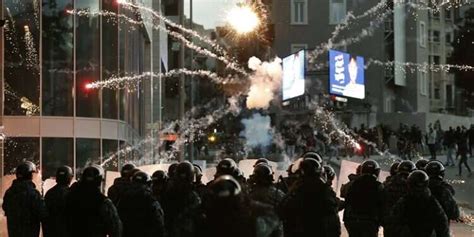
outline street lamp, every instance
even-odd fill
[[[237,33],[242,35],[247,34],[257,29],[261,22],[259,17],[252,7],[248,5],[239,5],[228,12],[226,19],[228,23]]]

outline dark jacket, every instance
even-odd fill
[[[198,194],[193,189],[192,184],[181,184],[178,182],[174,182],[167,187],[167,191],[164,193],[162,205],[165,216],[165,228],[168,237],[189,237],[198,236],[197,232],[202,220],[201,200]]]
[[[439,178],[431,178],[429,184],[429,188],[432,194],[437,200],[440,204],[445,212],[449,220],[455,220],[459,219],[460,215],[460,211],[458,206],[454,198],[454,190],[451,185]]]
[[[108,198],[112,201],[114,205],[117,205],[122,195],[131,185],[131,181],[122,177],[114,179],[114,183],[108,190],[107,194]]]
[[[44,237],[62,237],[67,235],[66,226],[65,216],[66,197],[69,192],[69,186],[65,185],[57,184],[46,193],[45,197],[45,201],[48,212],[48,216],[44,230]]]
[[[351,187],[354,182],[360,175],[355,174],[351,174],[348,176],[349,182],[347,183],[342,185],[340,191],[340,195],[342,198],[346,198],[347,196],[348,189]]]
[[[384,214],[387,222],[388,221],[389,223],[388,217],[394,206],[399,200],[402,197],[406,194],[407,190],[407,183],[406,176],[404,175],[397,174],[384,182],[384,192],[385,204],[384,209],[385,213]]]
[[[366,222],[378,225],[381,225],[384,205],[384,194],[383,185],[377,181],[376,177],[371,175],[362,175],[354,181],[347,191],[347,196],[345,200],[344,222],[348,223],[355,222]]]
[[[300,181],[284,199],[281,204],[279,210],[279,215],[283,221],[285,237],[300,237],[319,236],[323,237],[336,236],[340,236],[340,221],[336,210],[338,206],[336,195],[332,189],[321,180],[317,178],[307,179]]]
[[[123,224],[123,237],[129,237],[137,236],[144,237],[160,237],[164,236],[164,214],[159,202],[154,198],[150,189],[145,185],[133,183],[127,191],[123,193],[122,197],[119,202],[117,208],[119,215]]]
[[[254,201],[260,202],[271,206],[275,208],[280,204],[283,199],[285,195],[283,192],[272,185],[265,186],[259,185],[254,185],[250,190],[249,194],[249,198],[253,200]]]
[[[203,231],[202,236],[209,237],[277,237],[283,237],[283,228],[281,222],[271,206],[244,198],[243,200],[234,202],[221,202],[214,200],[211,201],[206,209],[206,220],[203,226]]]
[[[11,187],[6,192],[3,201],[3,209],[7,218],[7,224],[9,237],[38,237],[40,232],[40,223],[44,221],[47,216],[47,211],[43,200],[40,193],[36,190],[33,182],[28,180],[22,181],[14,180]]]
[[[111,200],[103,195],[98,188],[82,182],[73,184],[66,199],[67,229],[70,237],[104,237],[108,235],[110,237],[120,237],[122,232],[122,225],[116,209]]]
[[[449,222],[441,206],[433,196],[431,195],[429,190],[425,190],[424,192],[416,193],[409,193],[398,201],[393,209],[392,214],[395,221],[396,236],[403,237],[432,237],[434,232],[436,237],[449,237]]]

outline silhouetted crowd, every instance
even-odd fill
[[[121,177],[116,179],[105,195],[101,192],[104,180],[104,171],[101,166],[93,165],[85,168],[80,175],[79,180],[71,185],[73,174],[72,168],[65,166],[57,169],[55,186],[46,193],[44,200],[31,180],[36,166],[30,162],[23,163],[16,168],[16,179],[5,193],[3,207],[7,220],[9,237],[39,236],[41,226],[45,237],[68,236],[72,237],[139,236],[192,237],[196,236],[215,237],[278,237],[341,236],[341,224],[338,212],[344,211],[343,220],[350,237],[365,236],[376,237],[380,227],[384,226],[384,236],[449,237],[449,220],[460,220],[459,209],[454,199],[454,190],[444,179],[444,165],[437,161],[420,160],[416,164],[408,160],[395,162],[391,167],[390,176],[382,183],[378,181],[380,166],[375,160],[365,160],[349,178],[349,182],[341,186],[341,200],[332,188],[336,173],[332,167],[324,164],[321,156],[314,152],[308,152],[291,164],[287,170],[288,176],[274,180],[274,172],[267,159],[263,158],[257,160],[250,178],[246,179],[232,158],[223,159],[217,165],[214,179],[205,185],[202,181],[203,172],[199,166],[186,161],[170,165],[167,172],[159,170],[150,176],[129,163],[121,168]]]

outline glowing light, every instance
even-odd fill
[[[128,2],[125,0],[117,0],[117,3],[120,4],[125,4]]]
[[[93,88],[93,84],[91,83],[86,83],[84,87],[86,90],[89,90]]]
[[[355,143],[355,147],[357,151],[361,151],[362,149],[361,145],[359,143]]]
[[[213,143],[217,140],[215,135],[212,135],[208,137],[208,141]]]
[[[247,6],[238,6],[230,11],[227,15],[227,21],[230,25],[237,33],[241,34],[245,34],[249,33],[253,31],[258,27],[260,23],[260,19],[256,13],[251,7]]]
[[[29,27],[30,26],[26,25],[24,27],[25,32],[29,32]]]

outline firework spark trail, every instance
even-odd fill
[[[4,91],[6,96],[9,96],[14,99],[20,102],[21,102],[20,107],[25,110],[27,116],[31,116],[39,113],[41,111],[40,110],[39,106],[35,104],[27,98],[23,96],[18,95],[18,93],[13,90],[9,84],[5,82],[5,86]]]
[[[135,8],[141,9],[146,11],[150,13],[156,18],[163,21],[164,22],[170,26],[176,28],[185,33],[191,35],[202,42],[203,42],[209,45],[217,52],[221,54],[225,57],[229,57],[227,51],[220,46],[216,41],[212,40],[205,36],[201,36],[198,32],[194,31],[174,22],[166,17],[150,8],[146,7],[142,5],[135,4],[125,1],[124,1],[120,3],[121,5],[127,7],[131,10],[135,10]]]
[[[352,12],[348,12],[342,24],[338,24],[335,29],[331,34],[331,38],[328,39],[327,43],[323,43],[316,47],[311,53],[313,58],[315,59],[319,56],[333,47],[333,43],[334,41],[341,32],[346,29],[351,25],[352,25],[354,21],[362,19],[366,17],[371,16],[375,14],[381,9],[385,8],[387,5],[387,0],[383,0],[378,3],[378,4],[364,12],[363,14],[356,16],[354,16]]]
[[[139,81],[143,80],[147,80],[153,77],[169,78],[177,76],[182,74],[192,76],[197,76],[210,78],[213,82],[221,84],[236,83],[240,81],[231,77],[225,78],[219,76],[215,73],[205,70],[175,69],[165,73],[159,73],[147,72],[137,75],[120,77],[116,76],[113,76],[103,81],[98,81],[88,84],[88,88],[95,89],[101,88],[118,89],[123,89],[125,88],[132,89],[136,86]]]
[[[15,25],[16,27],[16,23],[12,15],[11,14],[10,9],[7,7],[6,6],[6,11],[9,18],[9,19],[5,24],[4,30],[6,33],[5,38],[11,45],[13,49],[13,53],[19,56],[20,60],[23,61],[22,56],[20,53],[19,47],[18,46],[16,42],[16,37],[17,35]],[[10,21],[11,23],[11,28],[10,25]]]
[[[150,25],[153,29],[158,30],[162,30],[166,32],[174,38],[182,42],[188,48],[198,53],[208,57],[213,58],[225,64],[226,67],[240,73],[245,76],[248,76],[247,72],[243,69],[236,63],[223,56],[220,56],[212,52],[205,48],[198,46],[190,41],[182,34],[168,29],[159,24],[154,24],[146,19],[139,20],[135,20],[123,14],[118,14],[113,12],[105,11],[96,12],[92,12],[88,10],[78,10],[80,11],[72,10],[68,10],[68,13],[77,15],[81,16],[86,15],[94,15],[111,16],[115,16],[128,22],[129,23],[137,25],[146,24]]]
[[[309,53],[310,61],[313,64],[318,57],[333,48],[339,48],[337,47],[347,46],[359,42],[365,38],[373,35],[379,26],[383,25],[386,18],[391,15],[393,11],[389,9],[384,12],[376,17],[373,21],[371,21],[367,27],[361,29],[358,35],[343,39],[336,43],[333,42],[339,34],[345,27],[342,26],[338,28],[332,33],[332,37],[329,39],[327,43],[324,43],[318,46],[316,49]]]
[[[24,40],[26,47],[26,67],[29,69],[37,68],[39,66],[38,61],[38,56],[37,51],[34,44],[34,39],[27,25],[24,27],[25,31]]]
[[[233,106],[223,105],[225,106],[221,106],[217,109],[211,108],[215,110],[212,113],[200,118],[187,120],[180,120],[178,124],[179,128],[187,128],[183,131],[180,131],[179,136],[175,143],[173,145],[173,149],[178,150],[188,141],[194,141],[195,137],[196,137],[196,133],[201,131],[225,116],[230,113],[235,114],[237,111],[234,110]],[[240,95],[235,96],[231,97],[227,100],[230,101],[239,96]]]
[[[177,140],[172,146],[170,151],[160,153],[159,159],[174,159],[174,153],[180,150],[183,144],[184,144],[188,141],[192,141],[198,135],[202,135],[202,131],[215,122],[230,113],[236,116],[241,110],[240,106],[238,103],[238,97],[241,95],[238,95],[228,98],[229,105],[222,105],[216,108],[215,103],[216,105],[217,100],[212,100],[204,105],[195,107],[189,111],[185,113],[184,118],[172,121],[164,125],[162,129],[153,130],[152,133],[164,134],[168,133],[175,134],[180,134]],[[119,157],[148,144],[156,145],[161,149],[164,145],[164,140],[154,137],[149,136],[133,146],[128,146],[111,155],[102,161],[101,166],[103,166]],[[200,118],[192,118],[195,116],[202,110],[207,110],[205,111],[213,110],[212,113]],[[143,161],[139,161],[145,163],[156,161],[153,157],[145,157]],[[175,128],[179,128],[178,132]]]
[[[373,7],[371,8],[361,15],[355,16],[350,11],[346,16],[343,24],[337,25],[335,30],[331,34],[331,38],[326,42],[328,43],[323,43],[316,47],[310,54],[310,59],[313,64],[314,60],[322,54],[326,52],[330,49],[348,45],[356,43],[367,37],[372,36],[376,29],[383,23],[385,19],[393,13],[393,9],[389,9],[378,16],[371,22],[368,27],[362,29],[359,35],[341,40],[339,43],[334,43],[334,41],[337,37],[343,30],[348,28],[351,24],[353,22],[375,14],[381,9],[383,9],[388,6],[387,0],[383,0]],[[394,4],[405,4],[413,9],[422,10],[439,11],[442,6],[449,4],[449,2],[445,2],[440,4],[435,7],[431,7],[409,1],[405,1],[401,0],[403,1],[398,1]],[[454,6],[461,7],[464,4],[460,4]]]
[[[408,71],[413,73],[417,71],[426,72],[450,72],[450,70],[469,71],[474,71],[474,66],[466,65],[441,64],[418,63],[410,62],[402,62],[392,61],[384,62],[379,60],[373,59],[368,59],[365,67],[367,68],[371,66],[371,65],[375,65],[384,67],[389,68],[395,68],[401,70],[406,73]]]
[[[360,137],[356,138],[357,134],[356,134],[343,123],[336,119],[333,113],[322,107],[317,103],[312,102],[308,107],[315,112],[314,120],[320,127],[323,134],[330,138],[334,138],[345,146],[353,149],[360,150],[361,148],[360,143],[373,147],[374,151],[381,156],[394,160],[396,157],[388,152],[388,150],[384,151],[379,151],[377,144],[369,141]]]

